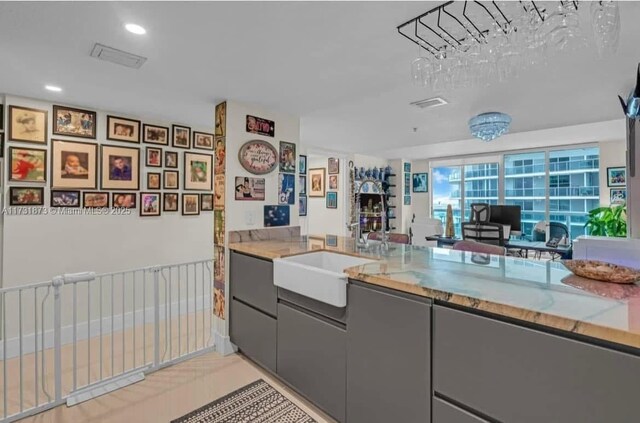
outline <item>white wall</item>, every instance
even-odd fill
[[[429,161],[427,160],[412,161],[412,173],[428,173],[428,193],[415,193],[411,189],[412,201],[412,213],[419,217],[430,217],[431,180],[431,177],[429,169]]]
[[[338,207],[335,209],[326,208],[326,197],[308,197],[307,233],[310,235],[324,235],[328,234],[344,236],[349,232],[346,227],[350,204],[348,204],[348,165],[344,158],[340,158],[340,172],[338,175],[338,190],[329,190],[328,187],[329,174],[327,173],[328,161],[328,156],[313,154],[309,154],[308,159],[308,169],[317,168],[324,168],[326,176],[326,191],[334,191],[338,192]]]

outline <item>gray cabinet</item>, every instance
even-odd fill
[[[387,423],[391,422],[414,423],[425,423],[430,421],[431,384],[430,379],[430,302],[425,298],[405,295],[387,290],[372,288],[351,280],[348,287],[347,344],[347,423]]]
[[[433,423],[488,423],[488,422],[462,409],[439,398],[434,397],[432,402],[433,410]]]
[[[638,421],[637,397],[640,390],[640,358],[635,356],[535,330],[457,310],[436,306],[434,310],[433,355],[433,390],[442,395],[495,420],[512,423],[566,422],[594,423],[626,423]]]
[[[230,306],[230,337],[232,342],[237,345],[241,352],[247,356],[273,372],[276,372],[276,351],[277,329],[277,320],[243,303],[233,299]]]
[[[230,293],[232,298],[236,298],[272,316],[276,316],[277,293],[276,288],[273,283],[273,262],[237,253],[232,251],[230,258]]]
[[[296,307],[280,303],[278,309],[277,374],[314,403],[340,422],[345,422],[346,366],[346,351],[345,330],[329,321],[318,316],[313,316]]]

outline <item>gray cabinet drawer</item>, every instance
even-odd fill
[[[346,354],[345,331],[322,320],[280,303],[278,307],[278,338],[277,351],[278,375],[289,383],[326,412],[341,422],[345,422],[346,368]]]
[[[274,316],[276,315],[277,301],[277,293],[276,288],[273,283],[273,265],[271,261],[261,259],[237,253],[232,251],[230,259],[230,292],[232,296],[265,312]]]
[[[468,412],[437,397],[434,397],[433,402],[433,418],[432,423],[488,423],[488,422]]]
[[[230,336],[231,340],[240,350],[244,354],[270,370],[276,373],[276,352],[277,330],[277,320],[236,300],[232,300],[230,307]]]
[[[435,391],[496,420],[511,423],[567,422],[593,423],[626,423],[638,421],[637,397],[640,390],[640,358],[631,355],[472,314],[439,306],[434,309],[433,358],[433,378]]]

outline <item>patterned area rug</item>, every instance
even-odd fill
[[[265,381],[261,379],[233,392],[180,418],[172,421],[171,423],[317,423],[314,420]]]

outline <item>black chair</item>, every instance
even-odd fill
[[[550,240],[555,238],[560,239],[564,236],[568,241],[569,237],[569,231],[568,226],[564,224],[559,222],[549,222],[549,228]]]
[[[461,224],[462,228],[462,232],[463,240],[472,240],[478,242],[494,245],[505,246],[504,231],[503,225],[495,223],[486,223],[464,222]]]
[[[470,222],[477,223],[486,223],[490,221],[490,205],[487,203],[471,203],[470,206],[471,215],[470,218]]]

